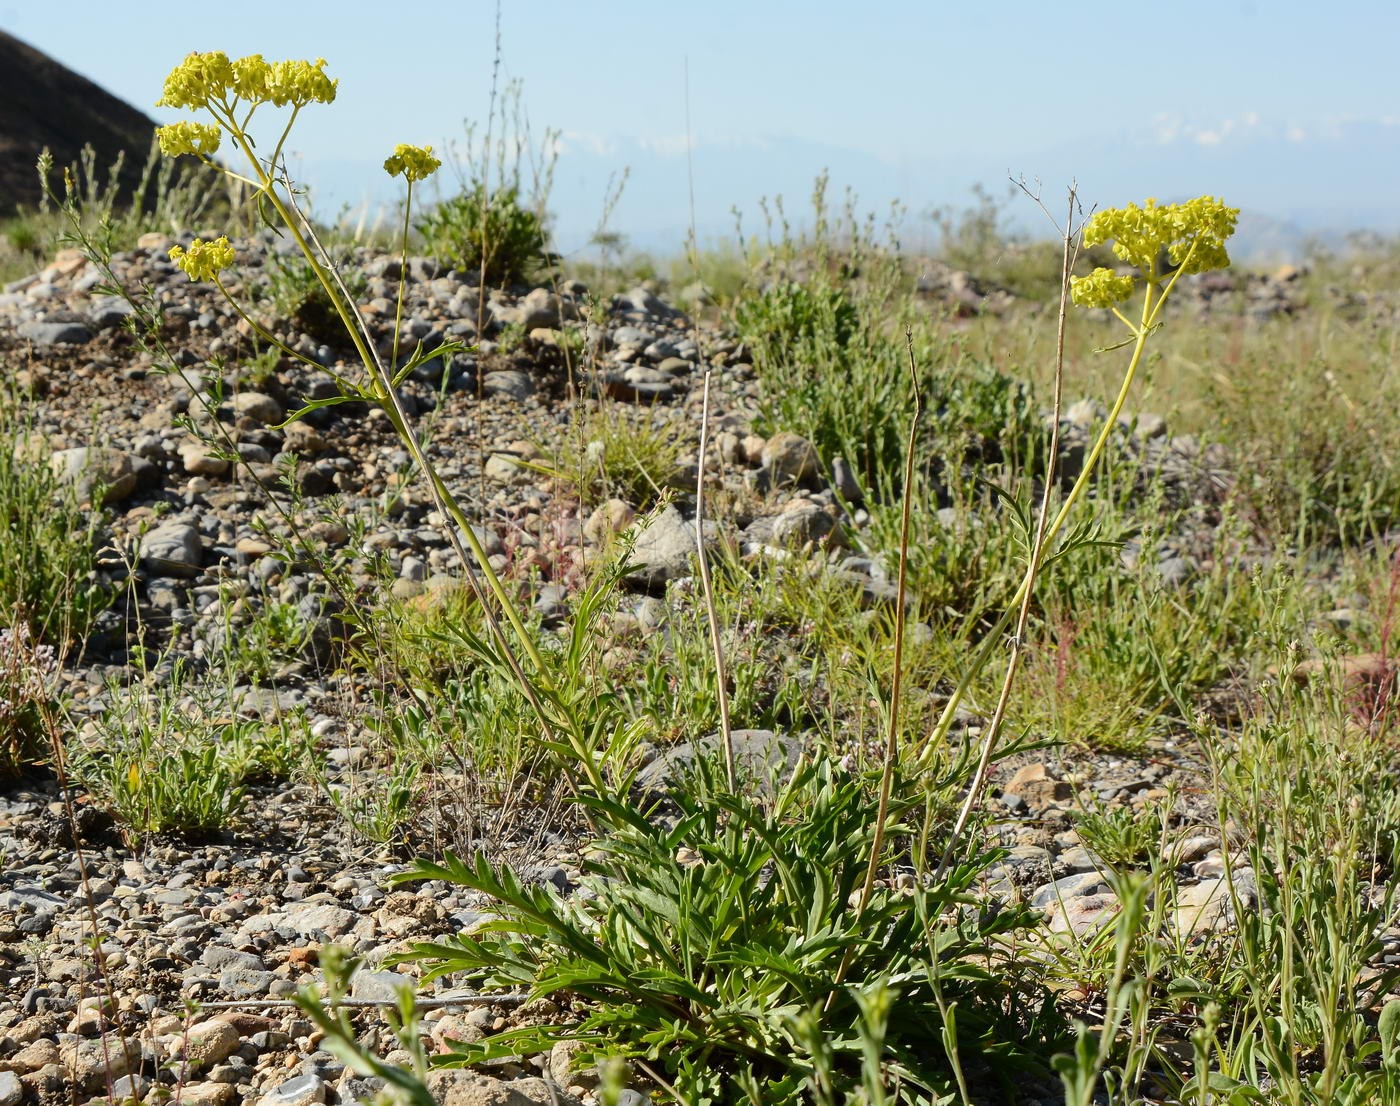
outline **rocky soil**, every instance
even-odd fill
[[[0,1106],[127,1096],[154,1102],[163,1087],[189,1106],[251,1102],[272,1106],[368,1100],[376,1083],[349,1072],[287,997],[318,976],[318,949],[341,942],[364,958],[350,992],[355,999],[389,999],[402,976],[382,963],[408,939],[433,939],[473,923],[487,905],[442,884],[386,890],[405,857],[356,840],[316,787],[305,783],[257,788],[241,827],[206,843],[154,839],[133,850],[94,804],[77,801],[75,843],[68,809],[51,778],[6,785],[0,803]],[[303,401],[325,396],[326,377],[283,360],[254,384],[229,370],[218,387],[209,364],[249,354],[248,329],[206,285],[191,284],[165,257],[170,241],[152,235],[114,261],[119,278],[155,289],[184,375],[159,373],[120,326],[129,310],[121,300],[91,295],[99,274],[72,252],[0,293],[0,349],[9,377],[35,395],[35,425],[26,446],[91,498],[101,489],[110,519],[100,573],[124,589],[84,655],[68,659],[61,676],[80,731],[145,649],[159,668],[165,645],[200,663],[223,631],[221,593],[294,602],[311,621],[333,619],[332,597],[316,574],[277,558],[257,519],[273,519],[265,489],[290,468],[301,502],[282,496],[314,541],[351,559],[380,551],[398,573],[393,593],[406,599],[454,585],[462,569],[424,492],[399,486],[408,458],[383,417],[342,407],[316,411],[284,430],[272,428]],[[410,342],[462,339],[478,350],[424,366],[402,389],[407,408],[433,420],[432,458],[479,523],[481,536],[501,573],[537,582],[533,600],[547,619],[557,614],[592,544],[632,521],[633,505],[617,501],[584,518],[556,485],[521,465],[562,432],[577,395],[601,394],[637,408],[682,445],[677,501],[651,518],[637,540],[632,618],[654,628],[689,570],[702,375],[712,370],[717,481],[736,508],[711,534],[752,556],[785,555],[794,545],[878,605],[894,597],[880,558],[841,544],[867,521],[849,471],[820,472],[811,445],[793,434],[754,435],[755,375],[740,341],[638,287],[594,311],[582,285],[489,292],[478,333],[479,290],[468,275],[413,258],[404,330]],[[998,789],[1010,854],[989,882],[988,895],[1018,893],[1048,912],[1053,928],[1087,932],[1115,913],[1115,897],[1071,824],[1075,788],[1139,806],[1200,780],[1201,765],[1166,742],[1144,756],[1030,760],[1005,770]],[[252,713],[304,708],[327,749],[329,779],[349,778],[370,755],[356,713],[367,702],[352,680],[323,671],[314,637],[305,654],[260,684],[234,687],[228,711]],[[442,1075],[436,1091],[446,1103],[547,1103],[589,1098],[592,1083],[560,1049],[544,1065]],[[1201,830],[1181,850],[1179,929],[1203,939],[1230,920],[1221,875],[1234,860],[1213,831]],[[1229,459],[1144,414],[1123,440],[1193,496],[1229,481]],[[433,1041],[468,1039],[549,1010],[444,991],[425,1017]],[[577,842],[563,821],[511,842],[530,878],[573,888]],[[364,314],[383,336],[392,331],[397,259],[360,251]],[[1182,580],[1201,567],[1199,544],[1188,532],[1151,551],[1165,577]],[[185,414],[208,423],[211,409],[248,467],[240,471],[179,423]],[[973,310],[991,296],[952,276],[926,291]],[[330,367],[345,351],[284,326],[288,343]],[[367,1041],[400,1060],[377,1012],[360,1015]],[[1065,435],[1081,442],[1098,411],[1086,403],[1067,411]],[[1287,309],[1287,277],[1259,284],[1250,301]],[[244,281],[256,282],[260,251],[243,246]],[[1237,866],[1234,881],[1248,901],[1251,872]],[[748,736],[760,757],[773,735]]]

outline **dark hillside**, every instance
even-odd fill
[[[17,204],[34,204],[40,196],[34,164],[46,145],[52,152],[58,167],[75,161],[85,143],[94,146],[103,176],[121,151],[128,151],[121,178],[124,191],[135,187],[156,125],[150,118],[48,56],[0,30],[0,215],[12,214]]]

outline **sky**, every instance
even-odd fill
[[[1055,197],[1075,178],[1088,202],[1111,206],[1153,194],[1168,199],[1211,192],[1242,208],[1263,237],[1362,227],[1400,229],[1395,200],[1400,168],[1400,0],[1180,0],[1161,4],[902,2],[715,0],[700,4],[501,0],[499,83],[517,79],[533,135],[559,132],[552,208],[561,247],[575,249],[600,224],[610,179],[628,168],[628,181],[607,223],[641,248],[679,247],[692,220],[705,240],[731,232],[735,205],[751,231],[760,223],[759,198],[783,194],[789,211],[801,211],[817,171],[829,170],[834,190],[852,187],[872,211],[902,200],[914,234],[930,208],[967,205],[974,183],[1004,196],[1008,174],[1038,181]],[[165,123],[182,116],[154,106],[165,73],[191,49],[328,59],[327,71],[342,81],[336,103],[306,110],[290,142],[320,207],[385,203],[397,195],[378,167],[395,142],[462,143],[465,122],[486,123],[497,53],[496,4],[483,0],[383,3],[242,0],[234,4],[0,1],[0,26]],[[1011,221],[1031,225],[1032,206],[1024,200],[1007,208]]]

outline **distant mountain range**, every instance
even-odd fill
[[[782,137],[673,136],[649,139],[601,134],[564,133],[556,142],[557,164],[550,204],[557,247],[566,253],[585,250],[603,214],[609,184],[628,171],[623,197],[610,214],[608,230],[622,233],[630,248],[669,255],[682,249],[693,221],[701,244],[734,240],[737,208],[745,235],[765,234],[762,199],[783,196],[786,217],[796,229],[810,223],[810,194],[818,173],[830,172],[829,202],[839,207],[848,188],[858,197],[859,210],[885,215],[897,201],[905,210],[897,230],[906,247],[922,252],[936,248],[938,236],[928,210],[968,207],[978,183],[1000,201],[1006,195],[1011,173],[1044,182],[1045,197],[1057,209],[1066,183],[1077,178],[1084,203],[1107,207],[1152,195],[1173,200],[1210,192],[1244,211],[1233,253],[1241,260],[1267,263],[1298,258],[1310,240],[1338,246],[1352,230],[1400,233],[1400,208],[1394,201],[1400,170],[1400,116],[1277,122],[1251,113],[1235,119],[1204,121],[1162,116],[1143,128],[1085,143],[1047,143],[1044,148],[1001,158],[924,154],[890,160],[843,144]],[[149,118],[37,51],[0,31],[0,214],[38,197],[32,165],[40,149],[48,144],[60,165],[74,159],[85,140],[96,146],[103,168],[125,148],[129,174],[146,154],[153,123]],[[313,161],[300,167],[323,217],[343,209],[386,215],[399,195],[375,158]],[[1022,197],[1007,200],[1001,209],[1009,226],[1039,237],[1048,227],[1034,206]]]

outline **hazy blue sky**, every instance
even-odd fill
[[[503,0],[503,73],[522,80],[532,126],[563,132],[555,206],[564,238],[577,239],[598,218],[608,173],[630,164],[634,174],[613,222],[644,244],[683,232],[688,220],[685,71],[687,66],[698,222],[707,234],[727,227],[732,203],[751,213],[760,194],[804,197],[814,172],[828,166],[835,185],[853,184],[872,207],[898,196],[914,210],[963,200],[977,180],[998,186],[1007,170],[1041,178],[1058,190],[1074,173],[1094,201],[1112,204],[1140,196],[1122,190],[1219,194],[1257,214],[1319,226],[1392,222],[1400,157],[1400,0],[1182,0],[1160,4],[808,2],[596,3]],[[336,202],[388,196],[372,172],[394,141],[443,142],[486,113],[494,48],[494,4],[480,1],[393,3],[37,3],[0,0],[0,26],[165,122],[177,116],[153,107],[165,72],[192,48],[327,58],[342,87],[336,104],[308,110],[294,141],[305,175]]]

